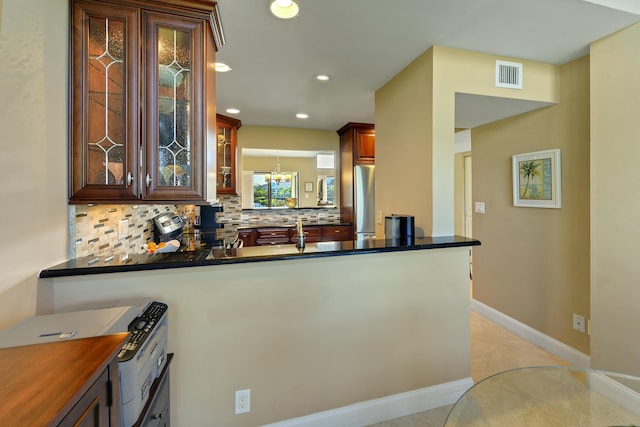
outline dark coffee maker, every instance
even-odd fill
[[[390,240],[395,244],[400,244],[405,245],[414,243],[415,233],[415,221],[414,216],[393,214],[390,216],[385,216],[385,239]]]

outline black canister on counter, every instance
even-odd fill
[[[412,244],[415,236],[415,217],[410,215],[405,215],[393,214],[390,216],[385,216],[385,239],[391,240],[397,244]]]

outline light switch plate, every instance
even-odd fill
[[[475,213],[482,214],[486,213],[485,212],[485,203],[483,202],[475,202]]]
[[[128,235],[128,219],[123,219],[119,221],[118,226],[118,239],[120,240],[125,239]]]

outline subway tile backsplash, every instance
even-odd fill
[[[68,210],[69,214],[70,235],[75,237],[70,240],[70,258],[89,256],[100,256],[144,253],[143,245],[147,243],[153,239],[153,218],[162,213],[169,212],[176,212],[189,220],[193,219],[194,206],[189,205],[70,205]],[[121,221],[127,221],[126,226],[121,234],[119,228]]]
[[[237,234],[238,227],[247,227],[271,224],[289,224],[296,223],[298,219],[302,219],[303,224],[336,224],[340,223],[340,214],[339,209],[335,208],[311,209],[285,209],[263,210],[258,209],[242,210],[241,205],[241,196],[223,195],[219,195],[219,199],[225,211],[217,214],[217,222],[225,226],[218,231],[218,238],[223,238],[228,242],[233,241]]]
[[[105,256],[144,253],[144,245],[153,239],[153,219],[162,213],[174,212],[184,217],[189,228],[193,225],[194,218],[198,209],[193,205],[68,205],[70,244],[69,252],[72,259],[87,256]],[[217,214],[217,222],[225,226],[217,231],[218,238],[230,242],[236,238],[238,226],[246,227],[273,224],[292,224],[301,219],[304,224],[340,224],[339,208],[313,209],[241,210],[241,196],[218,195],[224,211]],[[120,227],[121,221],[127,222],[121,233]]]

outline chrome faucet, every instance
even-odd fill
[[[296,247],[301,251],[305,248],[306,238],[303,228],[301,219],[298,219],[297,226],[297,240]]]

